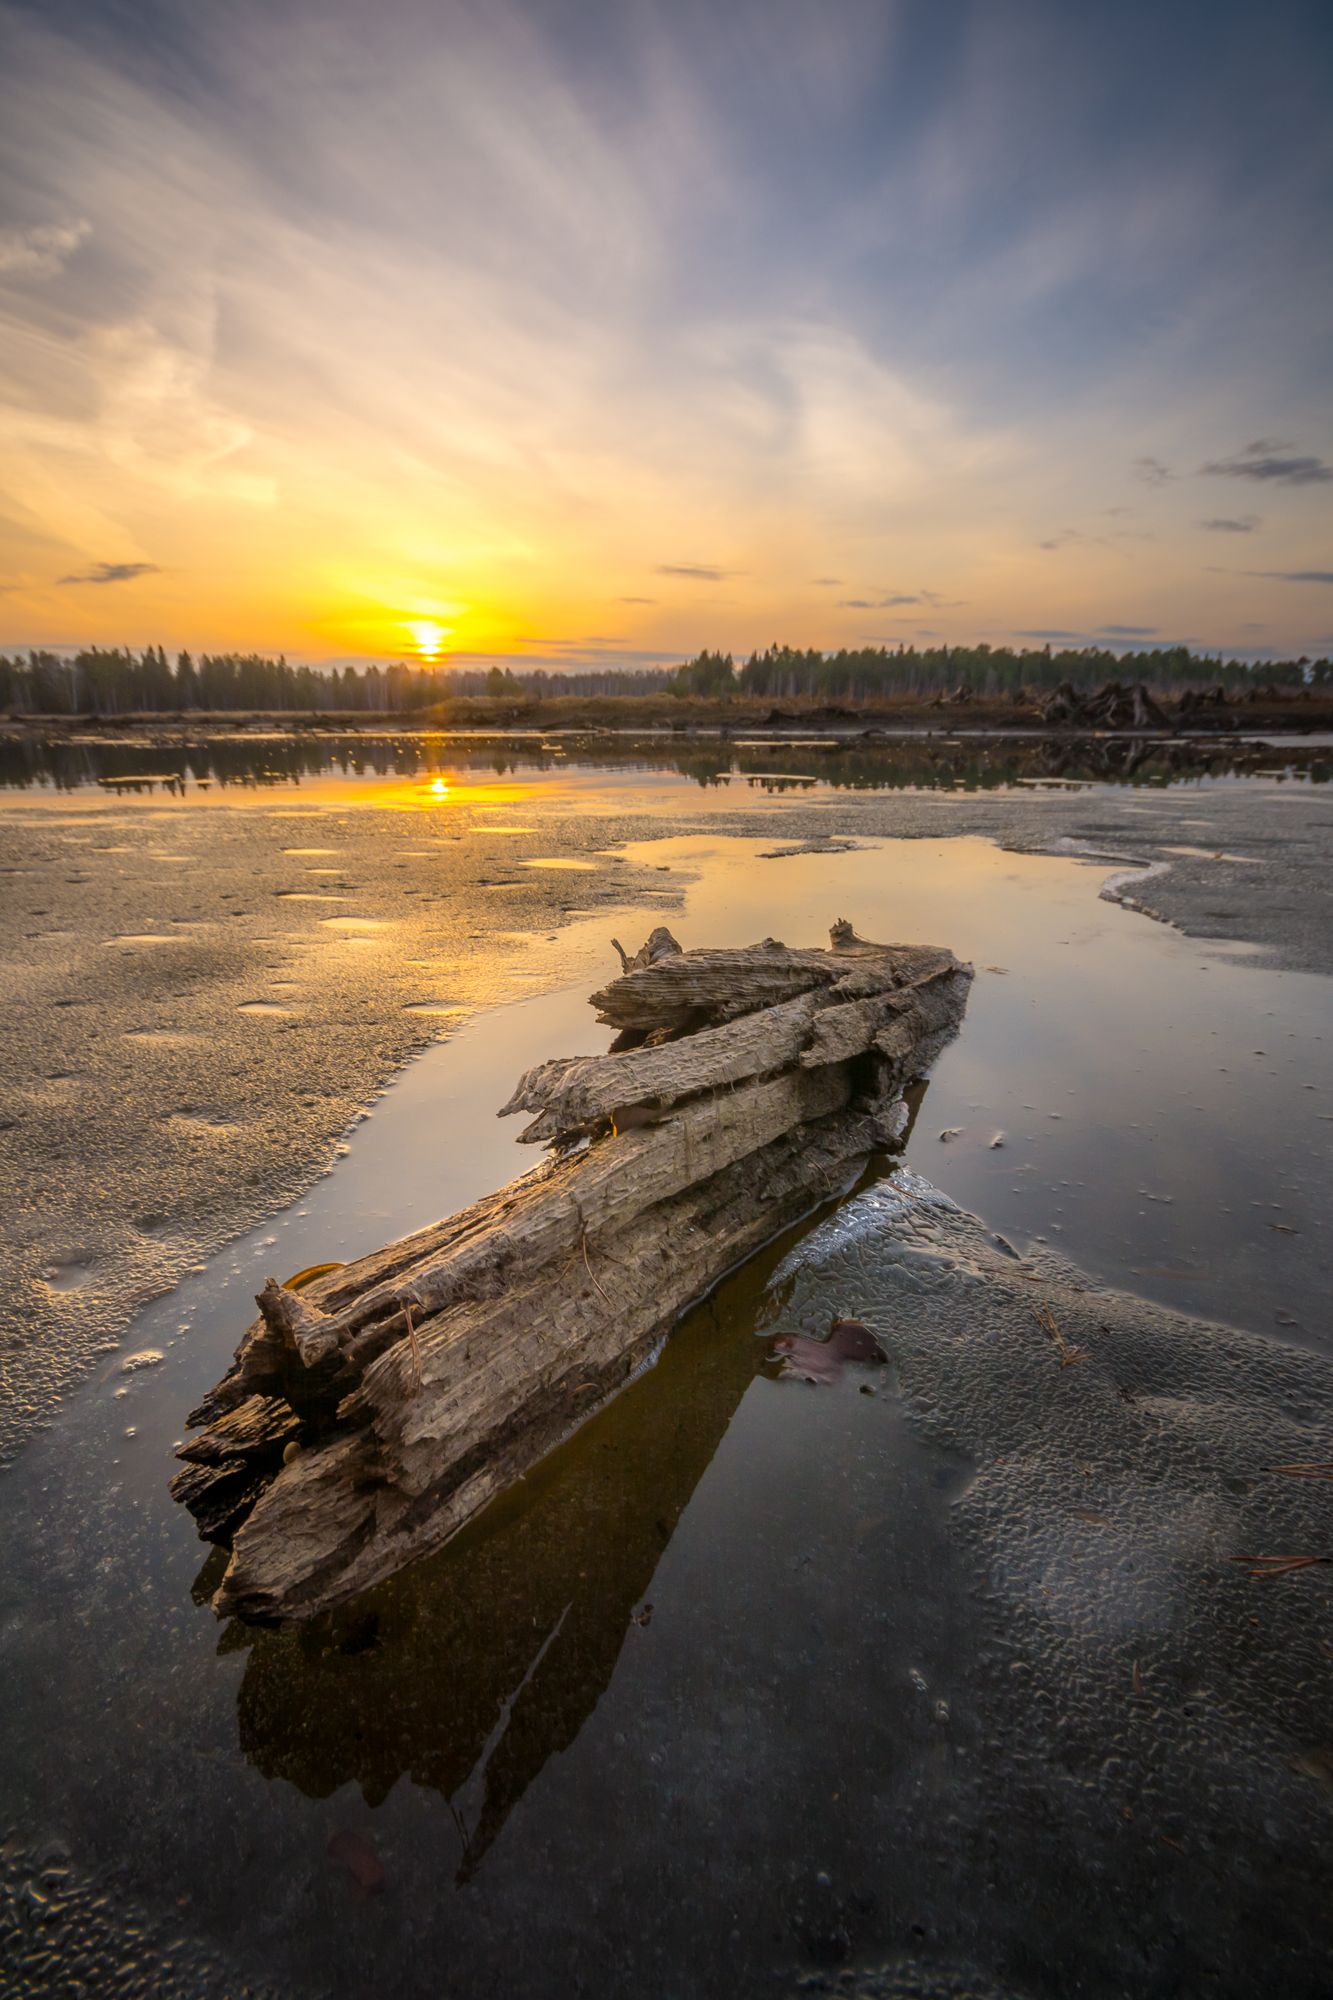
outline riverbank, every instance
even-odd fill
[[[209,711],[108,716],[16,715],[0,718],[0,741],[107,739],[153,744],[191,740],[221,732],[276,731],[294,735],[394,730],[501,731],[509,729],[622,733],[635,731],[748,730],[857,732],[877,728],[931,732],[1013,731],[1064,740],[1087,732],[1076,724],[1050,724],[1030,698],[968,695],[966,699],[909,695],[832,703],[812,697],[680,696],[667,693],[649,696],[459,696],[420,711],[367,712]],[[1174,728],[1194,735],[1298,733],[1333,730],[1333,695],[1322,689],[1264,689],[1237,702],[1171,717]]]

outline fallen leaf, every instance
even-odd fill
[[[366,1837],[350,1829],[343,1829],[334,1833],[328,1841],[326,1852],[346,1869],[356,1893],[364,1898],[381,1892],[385,1885],[385,1871],[373,1845]]]
[[[846,1362],[883,1362],[886,1357],[876,1337],[862,1321],[849,1319],[835,1321],[827,1339],[822,1341],[794,1335],[779,1335],[772,1344],[774,1354],[782,1357],[784,1377],[831,1385],[841,1380]]]

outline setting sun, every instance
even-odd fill
[[[407,630],[411,633],[417,651],[422,660],[430,665],[437,662],[450,629],[430,620],[420,620],[407,622]]]

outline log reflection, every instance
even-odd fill
[[[308,1626],[266,1631],[234,1621],[223,1632],[220,1651],[250,1651],[238,1698],[239,1738],[244,1753],[266,1778],[285,1778],[311,1797],[324,1798],[352,1779],[373,1808],[402,1776],[445,1795],[462,1845],[457,1880],[468,1879],[547,1760],[572,1745],[610,1682],[628,1633],[647,1621],[651,1579],[752,1378],[769,1358],[769,1343],[754,1336],[773,1320],[770,1278],[795,1244],[839,1205],[831,1201],[774,1240],[683,1319],[652,1368],[459,1534],[447,1547]],[[928,1086],[919,1082],[908,1089],[904,1147]],[[893,1161],[881,1154],[868,1163],[848,1195],[880,1177]]]
[[[222,1647],[251,1649],[238,1700],[242,1750],[266,1777],[287,1779],[309,1795],[324,1798],[352,1778],[373,1807],[403,1775],[446,1795],[463,1841],[460,1880],[472,1871],[548,1758],[572,1744],[608,1684],[662,1553],[766,1351],[752,1331],[766,1276],[789,1245],[792,1232],[691,1313],[667,1345],[658,1364],[441,1551],[311,1626],[269,1633],[231,1624]]]

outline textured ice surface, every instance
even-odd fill
[[[878,1332],[894,1361],[907,1420],[919,1438],[972,1461],[976,1473],[949,1508],[954,1563],[937,1584],[957,1597],[964,1652],[948,1704],[949,1783],[917,1805],[910,1845],[930,1861],[932,1919],[977,1966],[1040,1969],[1040,1990],[1099,1993],[1327,1992],[1333,1622],[1327,1568],[1256,1581],[1233,1556],[1333,1552],[1333,1487],[1265,1468],[1327,1458],[1333,1426],[1333,1364],[1088,1285],[1076,1270],[1043,1251],[1023,1261],[926,1184],[906,1174],[863,1195],[805,1240],[775,1275],[784,1324],[819,1324],[831,1295]],[[837,1989],[869,1993],[990,1991],[944,1978],[901,1985],[887,1973]],[[1065,1366],[1032,1311],[1046,1306],[1081,1359]]]

